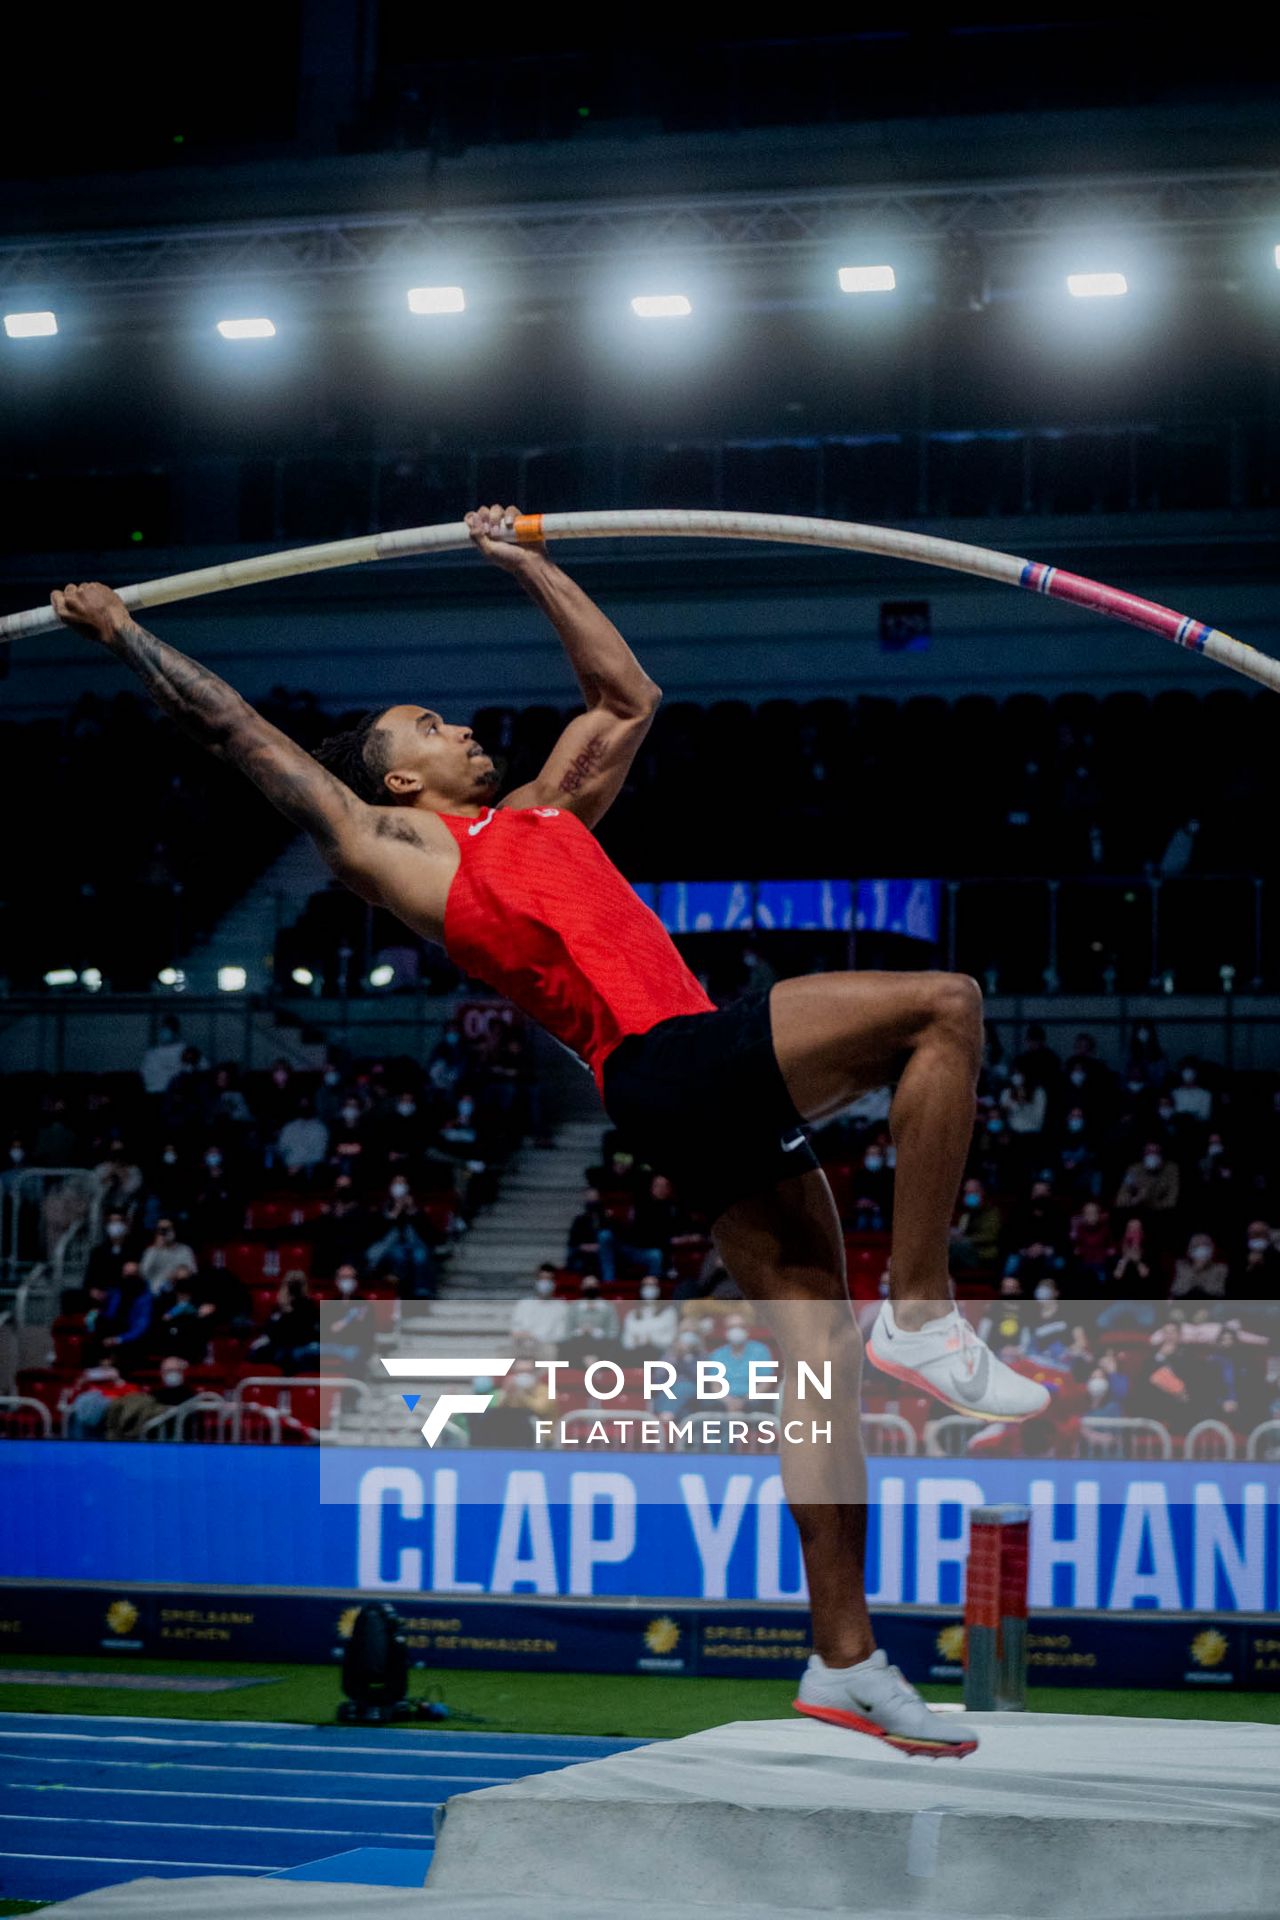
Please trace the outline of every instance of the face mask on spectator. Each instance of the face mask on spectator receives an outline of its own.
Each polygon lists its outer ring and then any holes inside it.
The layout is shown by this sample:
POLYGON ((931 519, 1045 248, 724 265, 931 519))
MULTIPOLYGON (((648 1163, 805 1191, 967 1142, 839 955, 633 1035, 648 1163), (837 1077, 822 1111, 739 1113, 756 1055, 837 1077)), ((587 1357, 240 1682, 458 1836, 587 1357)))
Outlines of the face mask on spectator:
POLYGON ((1056 1296, 1051 1282, 1040 1282, 1035 1289, 1035 1298, 1040 1301, 1052 1301, 1056 1296))
POLYGON ((323 1075, 324 1084, 331 1087, 339 1084, 341 1077, 340 1072, 335 1068, 328 1068, 323 1075))
POLYGON ((989 1118, 987 1125, 988 1134, 997 1135, 1003 1131, 1004 1121, 998 1116, 994 1115, 989 1118))
POLYGON ((747 1337, 747 1330, 739 1325, 727 1329, 727 1337, 729 1344, 736 1346, 745 1344, 747 1337))
POLYGON ((698 1351, 701 1343, 696 1332, 689 1331, 681 1334, 678 1343, 682 1350, 688 1352, 698 1351))
POLYGON ((416 1102, 410 1097, 397 1101, 397 1112, 404 1117, 411 1117, 416 1111, 416 1102))
POLYGON ((1194 1084, 1197 1077, 1195 1068, 1186 1068, 1182 1070, 1181 1077, 1183 1083, 1187 1085, 1194 1084))
POLYGON ((471 1096, 465 1096, 458 1101, 457 1117, 464 1122, 469 1121, 473 1115, 474 1109, 474 1101, 471 1096))
POLYGON ((222 1166, 222 1153, 216 1149, 210 1149, 204 1156, 206 1166, 210 1169, 215 1171, 222 1166))
POLYGON ((1083 1117, 1077 1115, 1073 1115, 1068 1118, 1067 1125, 1068 1131, 1074 1134, 1078 1134, 1083 1132, 1085 1124, 1083 1117))
POLYGON ((409 1191, 408 1183, 403 1180, 393 1180, 390 1185, 390 1193, 393 1199, 403 1199, 408 1195, 409 1191))
POLYGON ((1162 1121, 1167 1123, 1172 1121, 1175 1116, 1175 1109, 1171 1103, 1163 1102, 1158 1106, 1157 1112, 1162 1121))
POLYGON ((1105 1374, 1095 1373, 1088 1379, 1087 1388, 1091 1400, 1099 1402, 1107 1397, 1108 1389, 1108 1382, 1105 1374))
POLYGON ((1126 1082, 1128 1090, 1132 1094, 1139 1094, 1144 1090, 1145 1082, 1140 1078, 1136 1077, 1132 1077, 1126 1082))
POLYGON ((177 1162, 178 1156, 175 1149, 171 1148, 165 1150, 163 1157, 164 1164, 168 1165, 172 1165, 177 1162))
POLYGON ((127 1222, 114 1220, 108 1222, 106 1226, 106 1234, 112 1241, 121 1241, 127 1233, 127 1222))
POLYGON ((1163 1163, 1162 1158, 1159 1154, 1145 1154, 1143 1161, 1144 1167, 1149 1171, 1158 1171, 1161 1167, 1163 1163))
POLYGON ((342 1117, 347 1126, 353 1126, 359 1121, 360 1111, 358 1105, 349 1103, 342 1108, 342 1117))
POLYGON ((163 1386, 167 1388, 179 1387, 184 1383, 185 1373, 182 1368, 169 1367, 161 1370, 161 1381, 163 1386))
POLYGON ((1250 1252, 1258 1253, 1266 1251, 1270 1245, 1269 1238, 1255 1236, 1248 1239, 1247 1246, 1250 1252))
POLYGON ((533 1374, 528 1372, 522 1372, 513 1376, 513 1385, 517 1391, 526 1392, 531 1392, 535 1384, 535 1378, 533 1374))
POLYGON ((876 1173, 883 1169, 884 1161, 882 1154, 868 1154, 864 1160, 864 1166, 867 1172, 876 1173))
POLYGON ((9 1157, 12 1164, 17 1165, 21 1165, 25 1160, 25 1152, 21 1147, 15 1146, 9 1150, 9 1157))
POLYGON ((1026 1083, 1024 1074, 1019 1073, 1014 1073, 1011 1077, 1011 1085, 1016 1089, 1020 1089, 1024 1087, 1026 1083))
POLYGON ((344 1297, 348 1297, 355 1294, 358 1288, 358 1281, 356 1277, 351 1275, 342 1275, 337 1278, 336 1285, 338 1293, 344 1297))
POLYGON ((1136 1032, 1136 1038, 1139 1043, 1146 1044, 1150 1041, 1151 1036, 1149 1027, 1139 1027, 1136 1032))
POLYGON ((549 1278, 543 1277, 535 1281, 534 1290, 537 1295, 544 1298, 551 1296, 554 1292, 554 1282, 549 1278))
POLYGON ((660 1298, 660 1286, 655 1282, 651 1282, 641 1285, 640 1296, 643 1300, 654 1300, 660 1298))
POLYGON ((279 1087, 283 1087, 288 1083, 289 1073, 287 1068, 281 1067, 273 1070, 272 1075, 273 1082, 279 1087))
POLYGON ((1210 1140, 1206 1150, 1209 1157, 1217 1157, 1224 1151, 1223 1144, 1220 1140, 1210 1140))
POLYGON ((892 1145, 885 1149, 885 1163, 888 1168, 892 1169, 896 1167, 897 1151, 896 1147, 892 1145))
POLYGON ((1084 1086, 1087 1076, 1085 1072, 1082 1068, 1076 1068, 1071 1071, 1070 1077, 1071 1083, 1077 1087, 1084 1086))
POLYGON ((1212 1255, 1212 1246, 1202 1242, 1196 1242, 1189 1247, 1190 1260, 1197 1266, 1202 1266, 1208 1264, 1212 1255))

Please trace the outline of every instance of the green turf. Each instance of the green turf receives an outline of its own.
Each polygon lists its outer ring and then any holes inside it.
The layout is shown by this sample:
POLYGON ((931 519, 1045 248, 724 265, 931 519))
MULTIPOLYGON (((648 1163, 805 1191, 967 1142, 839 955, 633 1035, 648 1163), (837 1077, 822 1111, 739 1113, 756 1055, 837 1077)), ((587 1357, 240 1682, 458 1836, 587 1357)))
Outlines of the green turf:
MULTIPOLYGON (((788 1681, 629 1675, 573 1675, 462 1670, 450 1675, 431 1674, 452 1710, 447 1726, 524 1733, 673 1737, 737 1719, 784 1717, 794 1689, 788 1681)), ((313 1724, 333 1721, 342 1692, 336 1667, 235 1664, 235 1672, 265 1678, 266 1683, 237 1693, 198 1695, 160 1691, 143 1694, 98 1690, 90 1686, 6 1685, 4 1668, 30 1665, 30 1659, 0 1659, 0 1711, 83 1713, 225 1721, 289 1721, 313 1724)), ((1029 1691, 1029 1709, 1044 1712, 1248 1720, 1280 1723, 1280 1693, 1042 1688, 1029 1691)), ((130 1661, 128 1671, 183 1676, 227 1673, 224 1663, 130 1661)), ((122 1663, 107 1657, 41 1657, 45 1670, 120 1672, 122 1663)), ((921 1690, 933 1701, 958 1700, 957 1687, 927 1686, 921 1690)), ((429 1676, 414 1674, 410 1692, 426 1696, 429 1676)))
POLYGON ((38 1911, 47 1906, 48 1902, 8 1901, 0 1899, 0 1916, 10 1916, 23 1915, 38 1911))

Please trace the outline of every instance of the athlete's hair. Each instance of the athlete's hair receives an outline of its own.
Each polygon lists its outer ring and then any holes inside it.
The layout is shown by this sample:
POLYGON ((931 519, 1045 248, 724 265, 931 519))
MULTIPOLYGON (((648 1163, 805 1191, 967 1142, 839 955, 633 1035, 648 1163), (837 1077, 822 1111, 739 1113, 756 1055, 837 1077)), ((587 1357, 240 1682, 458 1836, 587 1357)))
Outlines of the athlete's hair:
POLYGON ((390 736, 377 725, 382 716, 381 710, 362 715, 353 726, 329 737, 313 750, 313 757, 365 801, 375 805, 396 805, 398 799, 385 785, 385 776, 391 765, 390 736))

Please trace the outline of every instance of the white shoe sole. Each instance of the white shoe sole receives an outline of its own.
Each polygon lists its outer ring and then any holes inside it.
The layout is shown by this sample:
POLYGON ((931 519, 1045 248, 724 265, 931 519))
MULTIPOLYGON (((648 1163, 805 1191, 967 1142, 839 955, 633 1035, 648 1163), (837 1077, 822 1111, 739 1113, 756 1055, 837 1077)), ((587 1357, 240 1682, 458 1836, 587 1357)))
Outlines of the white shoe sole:
POLYGON ((1043 1405, 1020 1413, 989 1411, 951 1399, 937 1388, 921 1373, 888 1361, 878 1353, 869 1339, 866 1346, 867 1356, 879 1370, 936 1399, 942 1404, 967 1417, 989 1423, 1015 1423, 1036 1417, 1047 1409, 1051 1397, 1047 1394, 1043 1405))

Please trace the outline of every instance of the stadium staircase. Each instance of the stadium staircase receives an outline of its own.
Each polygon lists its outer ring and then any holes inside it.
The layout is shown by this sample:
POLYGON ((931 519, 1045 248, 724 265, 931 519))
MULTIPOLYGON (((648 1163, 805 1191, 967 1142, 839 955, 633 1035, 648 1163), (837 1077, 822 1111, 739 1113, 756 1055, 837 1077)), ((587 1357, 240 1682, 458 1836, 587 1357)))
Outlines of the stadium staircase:
POLYGON ((249 993, 262 993, 272 984, 271 961, 278 932, 295 921, 311 896, 326 885, 330 876, 309 837, 299 834, 217 924, 209 936, 176 962, 186 976, 188 991, 196 994, 216 990, 219 969, 228 966, 244 967, 249 993))

